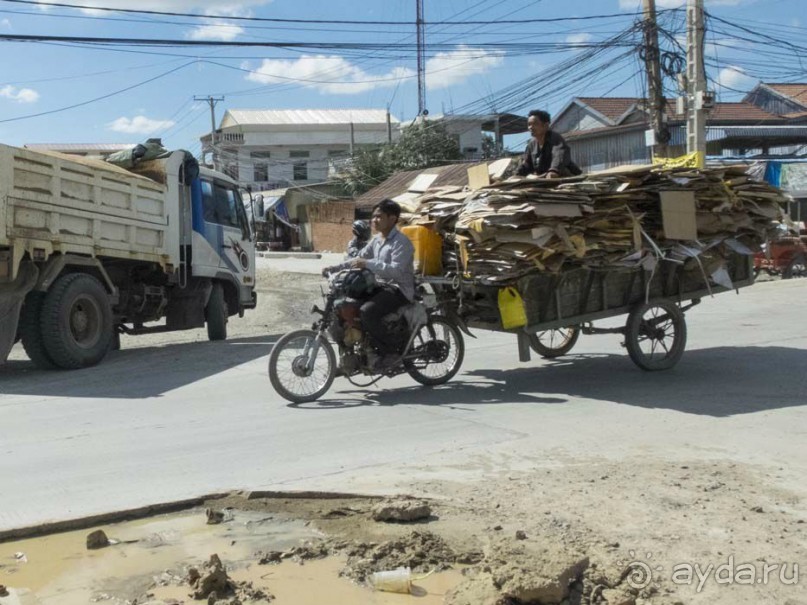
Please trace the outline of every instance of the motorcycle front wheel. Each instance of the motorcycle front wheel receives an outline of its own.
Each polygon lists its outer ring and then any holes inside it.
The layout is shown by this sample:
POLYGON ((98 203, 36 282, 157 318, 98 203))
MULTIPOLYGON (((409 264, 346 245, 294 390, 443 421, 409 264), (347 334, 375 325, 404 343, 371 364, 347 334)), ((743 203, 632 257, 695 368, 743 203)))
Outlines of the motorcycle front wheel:
POLYGON ((319 398, 330 388, 336 373, 336 358, 332 347, 328 341, 313 330, 297 330, 282 336, 275 344, 269 357, 268 369, 270 381, 277 392, 284 398, 294 403, 310 402, 319 398))
POLYGON ((415 336, 410 351, 415 357, 405 359, 404 366, 408 374, 416 381, 427 386, 433 386, 443 384, 452 378, 459 370, 464 358, 464 341, 461 333, 455 325, 440 317, 432 317, 426 325, 422 326, 415 336))

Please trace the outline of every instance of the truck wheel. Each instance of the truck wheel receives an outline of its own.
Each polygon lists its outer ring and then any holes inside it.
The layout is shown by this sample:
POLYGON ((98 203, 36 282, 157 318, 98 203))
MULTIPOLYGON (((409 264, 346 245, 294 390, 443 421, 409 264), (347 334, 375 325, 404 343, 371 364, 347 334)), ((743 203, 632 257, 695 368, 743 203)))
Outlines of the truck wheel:
POLYGON ((21 311, 19 323, 19 332, 23 348, 31 361, 41 369, 53 369, 57 367, 48 354, 42 337, 41 322, 41 312, 45 294, 41 292, 29 292, 26 297, 21 311))
POLYGON ((798 255, 794 257, 783 271, 782 275, 782 279, 790 279, 796 277, 803 277, 807 276, 807 259, 802 255, 798 255))
POLYGON ((625 330, 625 345, 632 360, 637 366, 646 371, 654 371, 670 369, 677 364, 684 352, 687 332, 684 315, 679 306, 667 299, 653 302, 640 304, 629 313, 625 330))
POLYGON ((225 340, 227 336, 227 332, 228 310, 222 285, 218 283, 214 283, 208 303, 205 312, 205 316, 209 341, 214 341, 225 340))
POLYGON ((80 273, 74 273, 60 277, 45 296, 42 307, 41 330, 46 351, 56 366, 66 369, 72 369, 91 366, 100 362, 107 353, 113 332, 113 323, 111 307, 107 293, 102 285, 95 277, 80 273))

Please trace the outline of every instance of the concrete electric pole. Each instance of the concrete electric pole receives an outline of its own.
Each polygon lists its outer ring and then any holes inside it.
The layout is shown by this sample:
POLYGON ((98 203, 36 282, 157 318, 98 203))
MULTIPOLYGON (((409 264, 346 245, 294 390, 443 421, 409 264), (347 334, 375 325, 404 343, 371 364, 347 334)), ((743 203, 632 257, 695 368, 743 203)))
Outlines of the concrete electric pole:
POLYGON ((219 101, 224 101, 224 97, 212 97, 214 96, 200 97, 194 96, 194 101, 204 101, 209 104, 211 115, 211 151, 214 170, 218 170, 219 168, 217 159, 216 140, 215 106, 219 101))
POLYGON ((643 0, 644 20, 644 59, 647 77, 647 86, 651 126, 653 134, 652 138, 653 148, 653 159, 667 157, 667 143, 669 139, 665 116, 666 102, 663 92, 663 85, 661 72, 655 0, 643 0))
POLYGON ((704 33, 703 0, 687 0, 687 149, 687 153, 697 153, 698 168, 705 168, 706 142, 706 111, 711 105, 711 97, 708 93, 704 63, 704 33))
POLYGON ((416 5, 417 17, 416 21, 417 35, 417 67, 418 89, 418 116, 422 117, 426 115, 425 78, 425 68, 426 64, 425 57, 425 34, 424 11, 423 0, 416 0, 416 5))

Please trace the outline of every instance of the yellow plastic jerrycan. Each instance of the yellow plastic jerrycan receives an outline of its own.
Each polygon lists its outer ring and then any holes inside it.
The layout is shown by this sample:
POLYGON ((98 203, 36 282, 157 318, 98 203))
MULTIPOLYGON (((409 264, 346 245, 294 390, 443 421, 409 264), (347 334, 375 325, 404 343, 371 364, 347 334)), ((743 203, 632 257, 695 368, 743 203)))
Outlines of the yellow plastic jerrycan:
POLYGON ((440 275, 442 271, 442 240, 441 236, 431 229, 421 225, 410 225, 401 228, 401 232, 409 238, 414 247, 414 266, 416 274, 425 275, 440 275))
POLYGON ((517 289, 513 287, 506 287, 500 289, 498 293, 498 303, 503 329, 512 329, 522 327, 527 324, 527 318, 524 306, 523 301, 517 289))

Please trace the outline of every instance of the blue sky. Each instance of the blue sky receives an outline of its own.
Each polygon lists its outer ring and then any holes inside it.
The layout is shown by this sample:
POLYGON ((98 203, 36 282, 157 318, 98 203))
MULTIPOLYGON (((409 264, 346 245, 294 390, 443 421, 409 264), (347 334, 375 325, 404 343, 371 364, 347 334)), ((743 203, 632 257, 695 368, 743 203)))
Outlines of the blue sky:
MULTIPOLYGON (((401 120, 412 120, 417 112, 414 0, 63 0, 68 4, 96 7, 127 8, 221 16, 280 19, 409 22, 405 24, 290 23, 135 14, 50 6, 55 0, 24 4, 0 0, 0 35, 32 35, 220 41, 311 42, 311 48, 94 46, 52 42, 41 43, 1 41, 3 62, 0 68, 0 142, 10 144, 139 142, 151 136, 162 136, 167 146, 199 152, 199 136, 211 129, 208 104, 194 100, 194 96, 224 96, 216 108, 217 121, 226 109, 387 108, 401 120), (322 47, 329 43, 349 43, 347 48, 322 47), (353 43, 374 44, 372 48, 349 46, 353 43)), ((642 96, 645 85, 634 32, 608 48, 591 49, 632 26, 642 0, 424 0, 427 50, 427 107, 431 113, 485 113, 496 110, 523 113, 532 108, 560 109, 574 96, 642 96), (540 19, 564 19, 556 22, 536 22, 540 19)), ((800 44, 807 39, 806 0, 706 0, 706 8, 715 18, 707 35, 708 72, 722 100, 737 100, 760 80, 807 82, 807 74, 795 51, 767 46, 766 38, 800 44)), ((661 23, 671 34, 662 42, 672 56, 683 41, 683 0, 657 0, 661 23)), ((675 80, 667 78, 668 95, 675 95, 675 80)), ((520 137, 508 143, 518 148, 520 137)))

